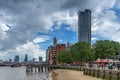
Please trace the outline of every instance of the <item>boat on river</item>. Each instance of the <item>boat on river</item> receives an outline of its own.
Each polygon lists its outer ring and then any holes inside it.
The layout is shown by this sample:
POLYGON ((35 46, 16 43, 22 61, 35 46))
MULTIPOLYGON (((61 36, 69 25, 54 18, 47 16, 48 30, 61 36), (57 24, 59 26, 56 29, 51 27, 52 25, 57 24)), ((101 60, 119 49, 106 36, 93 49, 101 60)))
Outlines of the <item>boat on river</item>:
POLYGON ((9 67, 21 67, 21 64, 15 63, 17 64, 13 64, 9 67))

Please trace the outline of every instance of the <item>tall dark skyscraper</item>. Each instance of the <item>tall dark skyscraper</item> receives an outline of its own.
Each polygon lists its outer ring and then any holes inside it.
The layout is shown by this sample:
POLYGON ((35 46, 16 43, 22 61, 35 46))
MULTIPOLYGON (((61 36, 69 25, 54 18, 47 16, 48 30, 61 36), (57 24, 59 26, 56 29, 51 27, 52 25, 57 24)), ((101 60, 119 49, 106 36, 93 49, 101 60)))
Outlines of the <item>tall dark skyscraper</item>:
POLYGON ((42 58, 43 59, 40 55, 39 57, 39 62, 42 62, 42 58))
POLYGON ((19 62, 19 55, 16 55, 14 59, 14 62, 19 62))
POLYGON ((84 41, 89 43, 90 45, 91 43, 91 10, 87 9, 84 11, 78 11, 78 42, 80 42, 84 41))
POLYGON ((25 56, 24 62, 28 62, 28 57, 26 53, 25 56))

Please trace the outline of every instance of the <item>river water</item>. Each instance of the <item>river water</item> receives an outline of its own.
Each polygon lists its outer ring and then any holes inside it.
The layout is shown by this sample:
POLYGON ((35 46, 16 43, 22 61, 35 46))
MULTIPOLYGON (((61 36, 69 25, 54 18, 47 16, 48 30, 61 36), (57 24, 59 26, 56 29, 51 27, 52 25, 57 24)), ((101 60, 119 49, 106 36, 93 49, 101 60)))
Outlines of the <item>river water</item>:
POLYGON ((37 73, 39 72, 35 73, 26 73, 26 67, 13 67, 15 68, 7 67, 0 67, 0 80, 48 80, 48 72, 46 73, 37 73))

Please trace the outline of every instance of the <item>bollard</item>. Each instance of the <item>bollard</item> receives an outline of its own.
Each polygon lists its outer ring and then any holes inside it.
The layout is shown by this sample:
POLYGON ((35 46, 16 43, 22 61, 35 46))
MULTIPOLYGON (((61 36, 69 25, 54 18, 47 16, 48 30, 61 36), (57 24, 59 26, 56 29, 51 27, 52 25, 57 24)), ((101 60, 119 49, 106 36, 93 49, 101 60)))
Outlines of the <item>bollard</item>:
POLYGON ((84 76, 86 73, 86 69, 84 69, 84 76))
POLYGON ((89 74, 88 67, 86 70, 86 75, 88 75, 89 74))
POLYGON ((99 76, 100 70, 97 70, 97 78, 99 78, 99 76))
POLYGON ((45 67, 45 72, 47 72, 47 67, 45 67))
POLYGON ((109 74, 109 80, 112 80, 112 71, 110 69, 109 74))
POLYGON ((26 72, 30 72, 30 68, 27 67, 26 70, 26 72))
POLYGON ((91 76, 91 69, 89 69, 89 76, 91 76))
POLYGON ((120 80, 119 74, 120 74, 119 72, 116 73, 117 77, 117 80, 120 80))
POLYGON ((90 70, 88 68, 88 76, 90 74, 90 70))
POLYGON ((103 70, 103 77, 101 78, 105 79, 105 70, 103 70))
POLYGON ((35 68, 35 73, 36 71, 36 66, 35 68))
POLYGON ((93 68, 93 72, 92 76, 95 77, 95 70, 93 68))
POLYGON ((48 71, 50 71, 50 67, 48 67, 48 71))
POLYGON ((44 69, 45 73, 47 71, 45 66, 44 69))
POLYGON ((91 69, 87 70, 89 71, 89 74, 87 75, 91 76, 91 69))
POLYGON ((43 67, 41 67, 41 72, 43 72, 43 67))
POLYGON ((31 72, 33 72, 33 68, 31 66, 31 72))
POLYGON ((40 72, 40 67, 38 67, 38 72, 40 72))

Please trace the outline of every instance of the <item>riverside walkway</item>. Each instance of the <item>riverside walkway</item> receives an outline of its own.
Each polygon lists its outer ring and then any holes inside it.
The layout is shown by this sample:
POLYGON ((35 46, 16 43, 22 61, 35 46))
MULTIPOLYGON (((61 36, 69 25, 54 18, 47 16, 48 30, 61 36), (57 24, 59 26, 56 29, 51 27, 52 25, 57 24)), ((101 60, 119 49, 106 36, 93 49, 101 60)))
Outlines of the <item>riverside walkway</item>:
POLYGON ((56 78, 52 80, 104 80, 102 79, 93 77, 84 75, 83 72, 83 71, 67 70, 65 69, 59 69, 52 71, 57 74, 55 77, 56 78))
MULTIPOLYGON (((64 78, 64 74, 65 75, 66 75, 65 77, 70 79, 61 79, 59 80, 73 80, 71 79, 75 80, 120 80, 120 70, 116 70, 104 69, 87 68, 83 66, 71 66, 57 65, 27 65, 26 70, 26 72, 44 72, 48 71, 49 72, 53 71, 54 72, 55 70, 60 70, 62 69, 66 70, 67 69, 69 71, 72 71, 72 73, 66 73, 67 71, 60 71, 60 74, 59 71, 57 72, 59 73, 55 72, 58 74, 63 75, 63 77, 61 78, 64 78), (74 75, 74 71, 78 71, 79 72, 75 75, 74 75), (76 76, 77 77, 72 78, 71 76, 76 76), (82 79, 82 77, 85 78, 87 79, 82 79), (89 77, 92 76, 91 78, 89 77), (72 75, 70 76, 68 75, 72 75), (78 79, 77 78, 78 75, 78 79), (68 76, 70 77, 67 77, 68 76), (96 77, 98 78, 95 78, 96 77), (100 78, 102 79, 99 79, 100 78)), ((55 79, 52 80, 56 80, 56 76, 55 79)))

